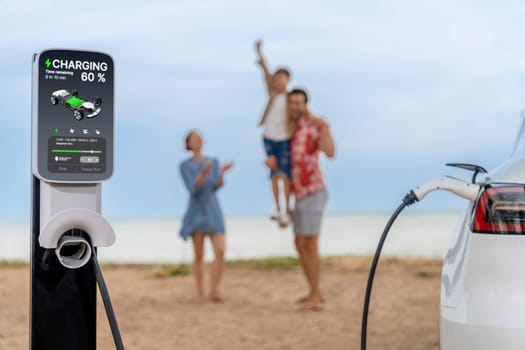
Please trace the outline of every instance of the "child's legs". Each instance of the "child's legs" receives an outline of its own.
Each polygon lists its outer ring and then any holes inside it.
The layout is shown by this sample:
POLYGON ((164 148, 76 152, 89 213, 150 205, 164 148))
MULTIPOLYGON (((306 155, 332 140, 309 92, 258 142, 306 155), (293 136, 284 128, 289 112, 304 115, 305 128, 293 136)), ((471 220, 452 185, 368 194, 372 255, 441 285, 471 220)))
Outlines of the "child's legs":
POLYGON ((265 151, 268 157, 265 163, 270 170, 271 187, 275 206, 276 212, 280 212, 279 183, 280 173, 278 170, 279 165, 278 152, 278 142, 269 139, 263 138, 264 143, 265 151))
POLYGON ((291 163, 291 144, 290 140, 285 140, 278 143, 277 151, 278 165, 278 170, 280 173, 282 179, 285 199, 287 213, 291 212, 290 211, 290 206, 289 202, 290 198, 291 186, 292 168, 291 163))
POLYGON ((279 175, 275 175, 271 177, 271 184, 274 201, 277 214, 278 213, 279 213, 281 208, 280 207, 279 185, 279 180, 280 176, 279 175))
POLYGON ((283 185, 284 189, 285 196, 286 212, 287 214, 291 214, 290 202, 291 184, 290 178, 286 177, 287 176, 282 176, 283 185))

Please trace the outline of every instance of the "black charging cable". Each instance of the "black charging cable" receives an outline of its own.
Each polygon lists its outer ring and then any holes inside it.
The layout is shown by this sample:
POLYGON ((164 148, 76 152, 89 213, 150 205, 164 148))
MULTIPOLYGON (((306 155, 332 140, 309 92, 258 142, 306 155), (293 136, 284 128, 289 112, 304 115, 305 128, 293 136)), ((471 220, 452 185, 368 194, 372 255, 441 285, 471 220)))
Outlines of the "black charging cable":
POLYGON ((403 209, 418 201, 417 195, 412 191, 404 197, 403 201, 390 218, 384 229, 379 241, 371 266, 368 279, 363 309, 361 336, 361 350, 366 350, 367 324, 368 320, 369 306, 374 277, 384 243, 389 232, 393 224, 403 209))
POLYGON ((95 249, 93 249, 93 256, 92 254, 94 268, 97 282, 102 298, 113 337, 115 344, 117 350, 124 350, 124 347, 120 332, 115 314, 113 308, 109 293, 96 255, 95 249))

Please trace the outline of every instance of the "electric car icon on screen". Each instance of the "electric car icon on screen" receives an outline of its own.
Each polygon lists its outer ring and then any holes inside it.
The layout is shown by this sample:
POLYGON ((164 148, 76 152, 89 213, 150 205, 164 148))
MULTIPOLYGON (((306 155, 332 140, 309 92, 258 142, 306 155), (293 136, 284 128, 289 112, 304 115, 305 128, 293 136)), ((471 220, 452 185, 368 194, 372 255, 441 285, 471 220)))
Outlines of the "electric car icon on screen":
POLYGON ((98 96, 90 100, 80 97, 77 90, 72 90, 71 92, 67 90, 58 90, 53 92, 50 98, 51 105, 57 105, 60 103, 73 112, 75 119, 80 121, 85 118, 92 118, 96 117, 100 114, 101 110, 102 99, 98 96))

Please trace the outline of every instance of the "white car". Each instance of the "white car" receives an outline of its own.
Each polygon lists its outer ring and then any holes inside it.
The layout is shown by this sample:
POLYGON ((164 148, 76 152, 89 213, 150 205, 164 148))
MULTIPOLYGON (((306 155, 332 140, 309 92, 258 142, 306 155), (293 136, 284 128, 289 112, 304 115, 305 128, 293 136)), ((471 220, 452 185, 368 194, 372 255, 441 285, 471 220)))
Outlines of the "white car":
POLYGON ((478 176, 479 193, 476 199, 469 201, 459 225, 451 238, 444 258, 442 274, 440 312, 440 343, 443 350, 475 349, 479 350, 490 349, 525 349, 525 119, 520 129, 511 157, 494 170, 483 176, 478 176))
POLYGON ((372 262, 364 302, 361 342, 361 350, 366 349, 368 311, 374 276, 384 242, 393 223, 404 208, 422 199, 429 193, 436 190, 447 190, 467 200, 467 204, 458 226, 451 237, 444 257, 441 284, 440 317, 440 350, 525 350, 525 119, 522 112, 522 123, 511 156, 493 171, 487 172, 482 167, 468 164, 448 164, 474 171, 472 179, 465 181, 449 177, 440 177, 415 188, 406 196, 385 227, 372 262))

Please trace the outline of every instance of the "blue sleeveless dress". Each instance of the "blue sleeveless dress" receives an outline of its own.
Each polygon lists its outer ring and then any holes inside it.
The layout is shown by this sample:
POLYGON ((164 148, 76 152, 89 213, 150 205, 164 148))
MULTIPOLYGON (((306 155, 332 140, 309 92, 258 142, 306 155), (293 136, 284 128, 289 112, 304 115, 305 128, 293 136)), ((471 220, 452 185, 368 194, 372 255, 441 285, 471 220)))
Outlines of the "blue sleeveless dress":
POLYGON ((225 230, 223 214, 217 196, 217 191, 219 188, 216 184, 219 177, 219 164, 217 159, 204 157, 203 161, 191 158, 182 162, 180 166, 180 171, 186 187, 190 193, 189 203, 183 219, 182 226, 179 234, 185 240, 195 232, 208 234, 215 233, 225 234, 225 230), (197 178, 202 171, 207 161, 212 161, 212 169, 209 173, 204 183, 200 188, 196 188, 195 183, 197 178))

